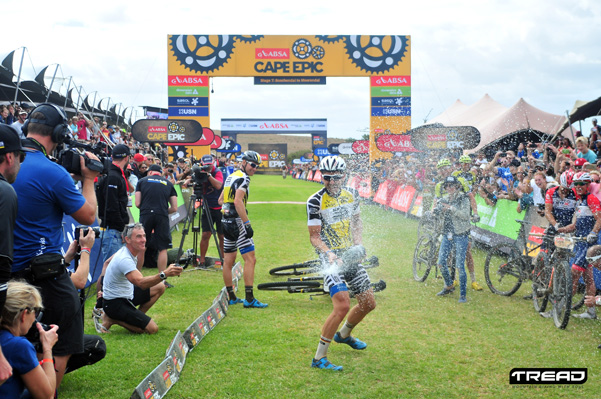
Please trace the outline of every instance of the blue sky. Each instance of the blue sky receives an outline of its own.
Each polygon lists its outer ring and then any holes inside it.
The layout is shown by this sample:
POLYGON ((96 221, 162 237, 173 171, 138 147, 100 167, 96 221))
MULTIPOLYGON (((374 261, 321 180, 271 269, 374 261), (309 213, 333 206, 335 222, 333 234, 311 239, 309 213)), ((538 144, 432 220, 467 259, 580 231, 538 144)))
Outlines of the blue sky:
MULTIPOLYGON (((412 40, 412 124, 417 127, 426 118, 436 116, 458 99, 469 105, 487 94, 509 108, 522 97, 532 105, 550 113, 563 114, 578 100, 591 100, 601 96, 601 45, 601 11, 596 3, 589 1, 534 0, 530 1, 387 1, 358 3, 345 1, 305 1, 301 2, 255 1, 157 3, 107 0, 99 2, 66 1, 53 3, 33 0, 24 11, 14 10, 14 18, 3 21, 5 35, 0 50, 0 56, 24 45, 28 50, 24 66, 24 77, 30 79, 46 65, 57 63, 61 65, 60 76, 71 77, 89 93, 98 90, 98 98, 109 98, 126 106, 138 105, 167 106, 167 34, 344 34, 410 35, 412 40)), ((369 125, 369 81, 365 78, 329 78, 326 87, 256 87, 251 78, 216 78, 211 99, 211 127, 219 129, 220 118, 328 118, 330 137, 360 137, 369 125)), ((590 126, 589 120, 582 122, 585 132, 590 126)))

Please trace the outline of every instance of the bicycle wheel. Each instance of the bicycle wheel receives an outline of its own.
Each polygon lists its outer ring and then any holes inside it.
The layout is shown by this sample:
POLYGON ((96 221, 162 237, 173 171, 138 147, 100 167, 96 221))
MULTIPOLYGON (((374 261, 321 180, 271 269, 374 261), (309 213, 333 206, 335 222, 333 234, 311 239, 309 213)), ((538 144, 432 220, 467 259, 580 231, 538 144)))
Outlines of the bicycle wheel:
POLYGON ((300 293, 319 292, 323 292, 323 287, 321 282, 315 281, 285 281, 283 282, 276 282, 262 283, 257 285, 257 289, 261 290, 280 291, 287 291, 290 293, 300 293))
POLYGON ((425 235, 419 239, 414 252, 413 263, 413 275, 415 280, 419 282, 425 281, 429 274, 435 260, 433 258, 435 240, 433 236, 425 235))
POLYGON ((572 283, 571 268, 569 264, 566 260, 563 260, 555 264, 552 278, 553 280, 552 284, 553 290, 550 299, 553 306, 552 314, 556 328, 565 329, 569 321, 571 311, 572 289, 572 283))
POLYGON ((269 272, 270 275, 279 276, 302 275, 305 274, 310 274, 319 271, 320 260, 311 260, 306 262, 283 266, 272 268, 269 272))
POLYGON ((488 252, 485 262, 484 269, 485 280, 490 290, 496 294, 506 296, 511 296, 518 290, 522 282, 522 272, 524 268, 520 253, 513 245, 503 243, 495 246, 488 252))
POLYGON ((535 311, 539 313, 545 311, 548 303, 549 295, 551 268, 547 265, 545 265, 546 257, 545 253, 539 253, 535 262, 532 278, 532 298, 535 311))

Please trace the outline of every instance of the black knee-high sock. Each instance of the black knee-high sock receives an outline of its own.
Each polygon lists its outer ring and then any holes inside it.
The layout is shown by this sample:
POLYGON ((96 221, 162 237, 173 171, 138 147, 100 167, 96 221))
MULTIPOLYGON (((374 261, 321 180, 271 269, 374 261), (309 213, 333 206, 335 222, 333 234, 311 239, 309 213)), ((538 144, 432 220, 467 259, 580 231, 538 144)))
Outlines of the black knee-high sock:
POLYGON ((251 302, 252 302, 254 298, 253 288, 252 284, 251 286, 245 286, 245 289, 246 301, 250 303, 251 302))

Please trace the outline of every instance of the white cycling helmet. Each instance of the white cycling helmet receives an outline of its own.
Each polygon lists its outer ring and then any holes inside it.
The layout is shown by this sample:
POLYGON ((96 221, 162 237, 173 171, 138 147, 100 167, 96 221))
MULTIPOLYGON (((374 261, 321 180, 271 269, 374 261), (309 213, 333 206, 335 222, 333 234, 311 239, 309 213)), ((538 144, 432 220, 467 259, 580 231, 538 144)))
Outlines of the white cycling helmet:
POLYGON ((345 160, 338 156, 326 156, 320 161, 319 168, 322 173, 327 172, 344 172, 346 169, 346 165, 345 160))

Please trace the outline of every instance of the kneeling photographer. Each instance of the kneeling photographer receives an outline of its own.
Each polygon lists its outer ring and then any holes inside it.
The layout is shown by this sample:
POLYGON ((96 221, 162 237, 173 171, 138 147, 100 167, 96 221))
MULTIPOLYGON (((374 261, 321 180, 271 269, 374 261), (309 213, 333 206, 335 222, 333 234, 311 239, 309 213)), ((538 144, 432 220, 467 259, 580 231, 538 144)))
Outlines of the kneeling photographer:
POLYGON ((53 162, 49 157, 60 145, 71 138, 64 111, 52 104, 45 103, 38 106, 31 112, 22 129, 27 138, 25 146, 32 150, 22 163, 20 172, 13 186, 18 196, 18 211, 15 225, 14 242, 14 258, 11 278, 24 278, 39 287, 45 309, 40 322, 48 325, 57 324, 60 330, 59 340, 51 351, 55 359, 56 387, 60 386, 67 362, 71 355, 83 352, 83 323, 79 295, 66 270, 61 252, 63 241, 62 219, 64 214, 70 214, 78 223, 89 225, 94 224, 97 204, 94 189, 94 180, 99 173, 86 165, 99 161, 90 151, 79 157, 81 174, 71 177, 65 168, 53 162), (82 180, 82 193, 76 189, 73 179, 82 180))
POLYGON ((194 190, 197 200, 203 201, 201 219, 201 224, 202 232, 200 246, 200 267, 204 266, 206 255, 213 232, 217 233, 219 241, 219 245, 220 259, 223 255, 224 236, 221 221, 221 207, 218 202, 218 200, 223 188, 223 173, 216 167, 216 163, 212 155, 206 155, 201 158, 201 166, 194 166, 192 176, 195 183, 194 190))

